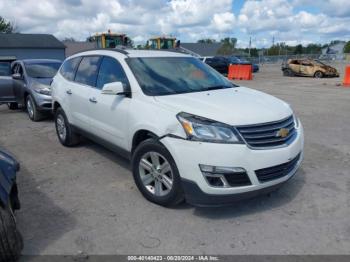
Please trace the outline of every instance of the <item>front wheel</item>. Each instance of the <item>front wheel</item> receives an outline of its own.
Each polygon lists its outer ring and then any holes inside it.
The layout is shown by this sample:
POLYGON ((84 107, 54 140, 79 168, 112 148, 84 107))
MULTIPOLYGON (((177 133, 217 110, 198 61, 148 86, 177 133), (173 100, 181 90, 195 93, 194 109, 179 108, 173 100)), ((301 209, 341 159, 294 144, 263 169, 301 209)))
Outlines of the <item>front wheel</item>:
POLYGON ((145 198, 154 203, 164 206, 173 206, 180 203, 184 200, 184 196, 181 185, 181 179, 176 164, 168 150, 159 142, 155 139, 148 139, 141 143, 136 149, 133 155, 132 162, 133 175, 136 185, 145 198))
POLYGON ((317 78, 322 78, 323 77, 323 73, 321 71, 317 71, 316 73, 315 71, 314 77, 317 78))
POLYGON ((31 120, 35 122, 40 121, 42 118, 43 120, 43 115, 38 109, 35 102, 33 97, 30 95, 28 95, 26 99, 26 107, 28 115, 31 120))
POLYGON ((13 262, 18 260, 21 251, 23 247, 23 241, 21 236, 16 227, 15 219, 13 214, 9 207, 4 208, 0 207, 0 262, 13 262))

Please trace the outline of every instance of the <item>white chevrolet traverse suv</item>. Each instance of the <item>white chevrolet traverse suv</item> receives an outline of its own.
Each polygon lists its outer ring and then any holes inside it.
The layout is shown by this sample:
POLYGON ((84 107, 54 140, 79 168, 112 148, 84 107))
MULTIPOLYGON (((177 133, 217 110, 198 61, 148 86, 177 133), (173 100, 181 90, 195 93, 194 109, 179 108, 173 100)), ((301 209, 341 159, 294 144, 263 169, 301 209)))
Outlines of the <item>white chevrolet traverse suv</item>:
POLYGON ((236 86, 200 60, 182 53, 163 51, 105 49, 82 52, 67 58, 54 78, 52 85, 53 108, 57 133, 60 142, 65 146, 77 145, 80 136, 85 136, 113 150, 123 154, 131 160, 134 179, 139 190, 148 200, 164 206, 174 205, 184 200, 195 205, 222 205, 240 199, 271 191, 292 177, 302 162, 304 141, 302 125, 288 104, 274 97, 248 88, 236 86))

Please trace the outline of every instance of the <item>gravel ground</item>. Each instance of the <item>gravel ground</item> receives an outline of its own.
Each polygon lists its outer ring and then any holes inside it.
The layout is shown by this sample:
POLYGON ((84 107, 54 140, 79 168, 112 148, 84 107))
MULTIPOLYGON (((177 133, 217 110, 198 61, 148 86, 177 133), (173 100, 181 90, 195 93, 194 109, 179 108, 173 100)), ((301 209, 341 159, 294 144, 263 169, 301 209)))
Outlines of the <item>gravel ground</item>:
POLYGON ((18 178, 22 208, 17 214, 19 228, 23 234, 25 246, 23 253, 28 255, 47 254, 236 254, 350 254, 350 111, 350 90, 336 85, 343 79, 282 78, 279 67, 265 65, 252 81, 239 81, 238 83, 279 97, 291 104, 303 122, 306 138, 304 163, 294 178, 277 192, 228 207, 220 208, 197 208, 184 204, 176 208, 169 209, 158 206, 146 201, 135 187, 127 161, 100 146, 88 141, 75 148, 65 148, 58 143, 52 119, 36 123, 29 121, 25 113, 18 111, 10 111, 4 106, 0 106, 0 144, 16 155, 22 168, 18 178))

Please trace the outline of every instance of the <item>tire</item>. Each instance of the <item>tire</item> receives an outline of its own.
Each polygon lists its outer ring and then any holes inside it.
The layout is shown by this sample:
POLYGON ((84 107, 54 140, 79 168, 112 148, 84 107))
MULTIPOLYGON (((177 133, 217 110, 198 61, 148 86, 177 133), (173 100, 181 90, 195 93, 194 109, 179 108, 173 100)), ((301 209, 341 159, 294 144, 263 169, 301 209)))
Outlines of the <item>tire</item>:
POLYGON ((54 120, 55 120, 56 133, 61 144, 67 147, 71 147, 76 145, 80 143, 80 139, 77 133, 75 133, 72 127, 69 123, 67 118, 66 115, 61 107, 59 107, 56 111, 54 120))
POLYGON ((32 96, 30 95, 29 94, 26 98, 26 107, 29 119, 35 122, 42 120, 44 117, 43 113, 38 110, 35 102, 32 96))
POLYGON ((286 69, 284 70, 283 71, 283 75, 285 76, 289 76, 290 77, 294 75, 294 74, 291 69, 286 69))
POLYGON ((17 110, 18 108, 18 103, 12 102, 11 103, 7 103, 8 108, 11 110, 17 110))
POLYGON ((144 141, 136 148, 132 158, 132 167, 134 180, 139 190, 146 199, 161 206, 174 206, 180 203, 184 200, 184 196, 182 188, 180 175, 174 160, 168 150, 159 142, 156 139, 152 138, 144 141), (158 162, 154 160, 158 158, 158 162), (148 163, 145 164, 145 159, 148 163))
POLYGON ((21 234, 17 231, 15 219, 12 212, 8 207, 4 208, 0 207, 0 262, 13 262, 18 260, 20 253, 23 248, 23 240, 21 234))
POLYGON ((323 78, 323 73, 320 71, 316 71, 314 75, 315 78, 323 78))

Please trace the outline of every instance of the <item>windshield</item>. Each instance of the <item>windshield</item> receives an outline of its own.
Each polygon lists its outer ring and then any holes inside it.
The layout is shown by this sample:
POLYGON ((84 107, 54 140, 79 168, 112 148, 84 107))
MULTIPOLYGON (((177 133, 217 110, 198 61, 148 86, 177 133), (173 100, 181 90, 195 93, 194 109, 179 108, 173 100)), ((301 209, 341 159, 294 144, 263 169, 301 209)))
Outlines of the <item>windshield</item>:
POLYGON ((10 64, 11 66, 10 62, 0 62, 0 76, 10 76, 11 74, 11 68, 10 64))
POLYGON ((61 64, 62 63, 58 63, 52 62, 54 63, 47 63, 27 64, 25 65, 28 76, 34 78, 53 78, 58 70, 61 64))
POLYGON ((157 57, 155 58, 129 58, 127 61, 137 80, 143 91, 146 95, 155 96, 167 95, 194 92, 198 92, 210 90, 235 87, 236 86, 221 75, 198 59, 191 57, 157 57))

